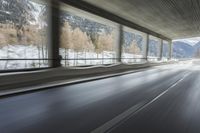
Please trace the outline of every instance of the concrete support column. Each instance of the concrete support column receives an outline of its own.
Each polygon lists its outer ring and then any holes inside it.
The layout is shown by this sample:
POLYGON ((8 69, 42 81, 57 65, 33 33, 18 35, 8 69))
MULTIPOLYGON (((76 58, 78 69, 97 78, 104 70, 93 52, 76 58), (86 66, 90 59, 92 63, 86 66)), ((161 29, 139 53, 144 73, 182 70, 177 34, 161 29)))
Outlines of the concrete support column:
POLYGON ((143 46, 143 58, 147 61, 148 61, 148 57, 149 43, 149 34, 146 34, 146 38, 145 43, 143 46))
POLYGON ((117 62, 120 63, 122 62, 122 53, 123 39, 123 26, 122 25, 118 25, 117 30, 117 43, 116 41, 117 45, 117 62))
POLYGON ((49 66, 52 67, 60 67, 61 65, 61 63, 59 53, 59 46, 60 38, 59 40, 60 30, 59 32, 60 21, 59 17, 60 15, 59 6, 59 2, 56 0, 50 0, 49 13, 49 28, 48 26, 49 30, 49 35, 48 42, 49 40, 48 45, 49 43, 48 51, 49 59, 52 59, 49 62, 49 66))
POLYGON ((162 60, 163 50, 163 41, 164 40, 160 39, 160 49, 159 56, 159 60, 162 60))
POLYGON ((173 55, 173 45, 172 41, 169 41, 169 60, 171 60, 173 55))

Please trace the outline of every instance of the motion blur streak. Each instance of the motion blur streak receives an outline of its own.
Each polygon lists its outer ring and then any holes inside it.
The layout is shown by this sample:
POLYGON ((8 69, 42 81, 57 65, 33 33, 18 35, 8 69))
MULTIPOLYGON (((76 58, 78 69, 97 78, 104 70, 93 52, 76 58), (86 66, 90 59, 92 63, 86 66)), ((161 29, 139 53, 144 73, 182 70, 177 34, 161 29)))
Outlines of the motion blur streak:
POLYGON ((200 119, 200 103, 198 102, 200 98, 200 82, 200 67, 196 62, 191 63, 174 64, 155 67, 151 69, 126 75, 109 78, 78 84, 39 91, 9 97, 0 99, 0 132, 3 133, 53 133, 87 133, 92 131, 103 125, 117 116, 128 110, 132 107, 141 103, 145 105, 161 94, 163 93, 156 101, 137 112, 132 117, 120 124, 117 125, 109 131, 116 133, 130 132, 143 133, 180 133, 199 133, 200 129, 199 125, 200 119), (166 91, 169 87, 170 91, 166 91))

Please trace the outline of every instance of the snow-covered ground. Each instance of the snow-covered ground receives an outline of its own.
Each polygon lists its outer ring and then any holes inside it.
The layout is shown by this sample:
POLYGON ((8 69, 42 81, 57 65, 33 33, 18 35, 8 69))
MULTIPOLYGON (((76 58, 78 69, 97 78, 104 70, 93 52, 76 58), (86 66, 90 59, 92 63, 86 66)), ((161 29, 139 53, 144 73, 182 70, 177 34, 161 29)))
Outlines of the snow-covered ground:
MULTIPOLYGON (((47 48, 45 47, 40 47, 33 45, 7 45, 5 46, 0 48, 0 70, 13 69, 33 68, 48 67, 48 61, 46 60, 41 60, 43 59, 47 59, 48 57, 47 48), (1 60, 2 59, 28 59, 26 60, 1 60), (35 59, 33 60, 27 60, 29 59, 35 59)), ((116 52, 104 51, 103 52, 98 54, 94 52, 86 52, 88 51, 82 52, 75 52, 74 50, 70 49, 66 49, 66 50, 61 48, 60 51, 60 56, 61 54, 63 60, 61 62, 63 66, 79 66, 88 65, 107 64, 111 64, 116 63, 116 56, 117 58, 116 52)), ((122 61, 125 63, 140 63, 144 61, 144 59, 139 59, 144 57, 141 55, 137 55, 125 53, 123 53, 122 56, 122 61)), ((152 62, 153 61, 157 61, 157 58, 154 58, 150 57, 152 62)))
POLYGON ((45 48, 41 49, 43 48, 32 45, 7 45, 3 47, 0 47, 0 65, 0 70, 13 69, 33 68, 47 67, 48 66, 48 62, 44 60, 36 60, 39 59, 46 58, 47 53, 45 48), (22 60, 23 59, 36 59, 34 60, 22 60), (2 60, 1 59, 11 59, 13 60, 2 60), (16 59, 20 59, 21 60, 18 60, 16 59))
POLYGON ((77 66, 90 65, 105 64, 109 64, 116 63, 116 60, 113 58, 116 58, 116 52, 112 52, 104 51, 103 52, 98 54, 94 52, 85 52, 87 51, 81 52, 75 52, 74 50, 68 49, 64 50, 66 49, 60 49, 60 55, 61 55, 63 60, 62 61, 63 66, 77 66))

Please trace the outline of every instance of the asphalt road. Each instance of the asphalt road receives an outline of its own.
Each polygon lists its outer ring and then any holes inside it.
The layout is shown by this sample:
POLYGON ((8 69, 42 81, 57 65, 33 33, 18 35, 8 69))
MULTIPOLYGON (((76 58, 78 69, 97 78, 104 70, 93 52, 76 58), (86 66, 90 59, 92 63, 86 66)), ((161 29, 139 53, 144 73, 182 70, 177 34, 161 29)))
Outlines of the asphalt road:
POLYGON ((88 132, 97 133, 105 132, 122 133, 200 133, 200 79, 200 66, 189 64, 181 64, 177 65, 170 65, 152 68, 147 70, 126 75, 109 78, 73 85, 61 87, 57 87, 50 89, 12 96, 0 99, 0 133, 90 133, 88 132))

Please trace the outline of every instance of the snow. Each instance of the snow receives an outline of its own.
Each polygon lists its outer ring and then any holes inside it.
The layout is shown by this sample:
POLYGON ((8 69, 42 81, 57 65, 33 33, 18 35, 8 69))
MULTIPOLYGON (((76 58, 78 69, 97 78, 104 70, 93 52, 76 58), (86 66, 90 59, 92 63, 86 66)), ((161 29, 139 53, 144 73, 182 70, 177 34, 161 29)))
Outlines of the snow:
MULTIPOLYGON (((37 68, 48 67, 48 61, 46 60, 41 60, 43 59, 48 59, 48 54, 46 50, 46 47, 40 47, 33 45, 7 45, 0 48, 0 70, 15 69, 33 68, 37 68), (13 59, 11 60, 1 60, 2 59, 13 59), (29 59, 35 59, 33 60, 28 60, 29 59), (22 59, 20 60, 16 60, 18 59, 22 59), (27 59, 27 60, 23 60, 23 59, 27 59)), ((104 52, 98 54, 94 52, 90 52, 86 51, 82 52, 75 52, 74 50, 70 49, 66 49, 60 48, 60 56, 61 54, 63 61, 62 59, 61 64, 64 66, 80 66, 89 65, 108 64, 112 64, 116 63, 116 59, 117 55, 115 51, 102 51, 104 52)), ((125 63, 141 63, 146 60, 144 60, 142 55, 136 55, 127 53, 123 53, 122 56, 122 61, 125 63)), ((150 61, 155 61, 159 60, 155 57, 148 57, 151 58, 150 61)), ((168 59, 164 59, 163 61, 167 60, 168 59)))
MULTIPOLYGON (((0 70, 7 69, 17 69, 30 68, 34 68, 47 67, 48 62, 44 60, 17 60, 18 59, 41 59, 42 57, 42 48, 36 47, 38 46, 30 45, 7 45, 5 46, 0 48, 0 66, 0 70), (12 60, 4 60, 2 61, 1 59, 14 59, 12 60), (16 60, 14 60, 15 58, 16 60)), ((44 50, 44 53, 46 53, 46 50, 44 50)))

